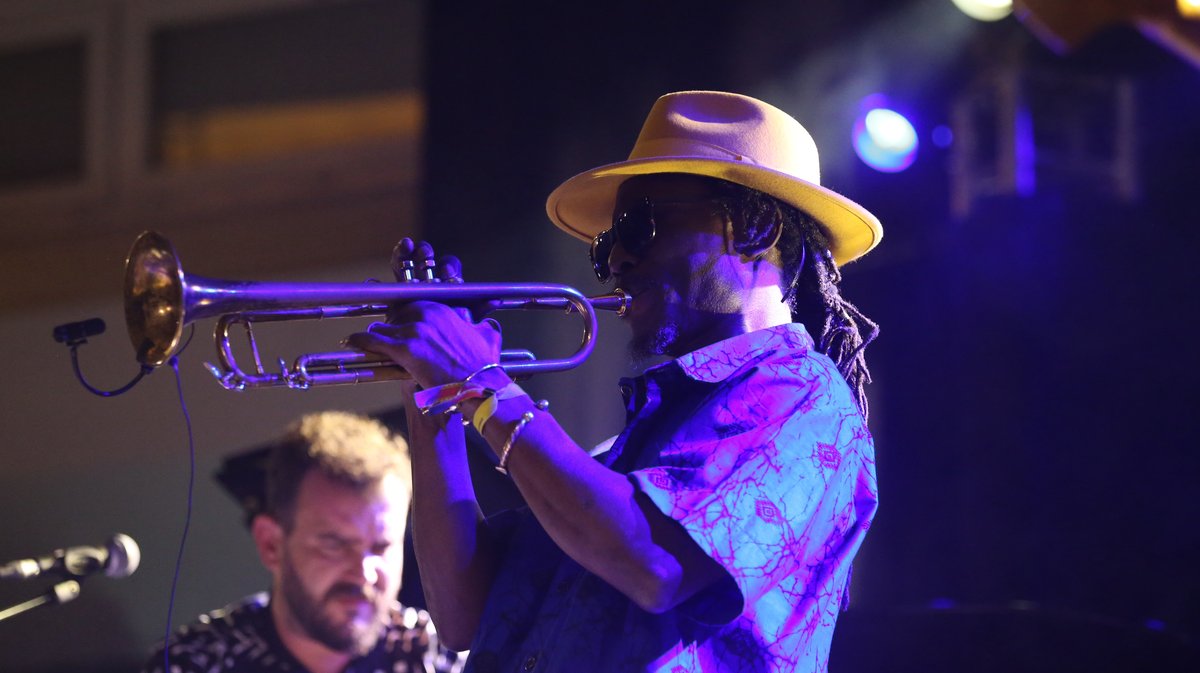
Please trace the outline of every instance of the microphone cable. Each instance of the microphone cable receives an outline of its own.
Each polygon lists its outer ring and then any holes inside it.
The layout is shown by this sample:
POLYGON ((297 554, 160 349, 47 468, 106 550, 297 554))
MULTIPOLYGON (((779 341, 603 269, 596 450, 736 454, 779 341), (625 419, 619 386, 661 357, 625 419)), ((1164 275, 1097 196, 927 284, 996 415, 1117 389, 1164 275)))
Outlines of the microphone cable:
MULTIPOLYGON (((72 369, 78 381, 86 390, 98 396, 111 397, 126 393, 142 380, 145 376, 153 372, 156 367, 141 363, 138 373, 127 383, 115 389, 109 390, 99 389, 88 382, 81 369, 78 352, 80 346, 88 343, 87 337, 103 334, 106 328, 105 322, 97 317, 86 320, 56 326, 53 330, 53 336, 56 341, 69 346, 72 369)), ((175 352, 176 357, 186 350, 195 334, 195 325, 192 324, 186 340, 175 352)))
MULTIPOLYGON (((189 346, 195 333, 195 326, 193 323, 185 341, 167 361, 175 376, 177 393, 187 433, 189 464, 185 516, 172 575, 165 625, 163 648, 163 673, 169 673, 171 669, 169 662, 169 644, 173 623, 173 616, 181 570, 193 513, 196 464, 194 432, 182 385, 182 381, 179 369, 178 358, 189 346)), ((91 385, 82 373, 78 359, 78 347, 87 343, 87 337, 102 334, 105 330, 105 322, 97 318, 58 326, 53 329, 54 340, 69 346, 73 372, 84 388, 93 394, 104 397, 112 397, 126 393, 155 368, 144 363, 134 378, 126 384, 113 390, 102 390, 91 385)))
POLYGON ((178 364, 178 354, 170 358, 168 362, 174 373, 177 391, 186 428, 188 443, 189 465, 185 517, 172 578, 167 612, 163 648, 163 673, 169 673, 171 669, 169 662, 169 641, 171 636, 173 612, 184 553, 190 527, 193 510, 196 463, 194 437, 192 423, 185 399, 178 364))

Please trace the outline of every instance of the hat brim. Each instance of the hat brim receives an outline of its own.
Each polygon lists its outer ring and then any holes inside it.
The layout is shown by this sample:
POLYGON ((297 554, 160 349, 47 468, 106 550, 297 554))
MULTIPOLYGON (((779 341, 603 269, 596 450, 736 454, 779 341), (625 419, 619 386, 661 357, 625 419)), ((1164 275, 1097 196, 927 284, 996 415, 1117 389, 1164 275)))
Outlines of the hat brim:
POLYGON ((568 233, 587 242, 609 227, 618 188, 628 177, 661 173, 681 173, 719 178, 764 192, 809 214, 825 229, 830 239, 830 251, 839 266, 849 263, 874 248, 882 238, 882 226, 876 217, 860 205, 828 189, 784 173, 744 162, 700 157, 670 157, 629 160, 599 167, 570 178, 552 192, 547 201, 547 214, 554 224, 568 233))

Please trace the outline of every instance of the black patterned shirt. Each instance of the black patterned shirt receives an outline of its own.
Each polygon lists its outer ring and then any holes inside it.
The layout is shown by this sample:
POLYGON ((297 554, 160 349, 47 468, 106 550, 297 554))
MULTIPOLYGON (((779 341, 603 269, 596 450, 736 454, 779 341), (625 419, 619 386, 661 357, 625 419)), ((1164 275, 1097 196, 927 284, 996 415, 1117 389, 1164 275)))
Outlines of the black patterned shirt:
MULTIPOLYGON (((257 593, 224 608, 201 615, 197 621, 177 630, 168 641, 169 673, 307 673, 307 669, 285 648, 276 631, 269 608, 268 593, 257 593)), ((402 607, 397 603, 386 631, 371 652, 350 662, 342 673, 456 673, 461 667, 458 655, 439 647, 435 631, 426 612, 402 607)), ((159 646, 143 667, 143 673, 163 673, 163 650, 159 646)))

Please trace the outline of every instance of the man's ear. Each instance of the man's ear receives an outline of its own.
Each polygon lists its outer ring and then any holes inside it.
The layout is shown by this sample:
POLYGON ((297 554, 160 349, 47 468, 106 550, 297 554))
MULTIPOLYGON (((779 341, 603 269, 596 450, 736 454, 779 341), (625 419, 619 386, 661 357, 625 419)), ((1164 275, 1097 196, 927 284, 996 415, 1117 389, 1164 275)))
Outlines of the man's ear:
POLYGON ((274 574, 280 569, 285 534, 282 525, 273 517, 267 514, 257 514, 253 520, 251 526, 251 532, 262 563, 270 571, 274 574))
POLYGON ((771 224, 772 230, 768 238, 770 242, 752 255, 750 258, 756 261, 765 258, 771 251, 776 250, 782 234, 783 223, 782 214, 777 212, 777 216, 773 218, 771 224))
POLYGON ((772 212, 761 214, 756 222, 744 222, 744 211, 730 212, 726 228, 727 254, 737 254, 743 262, 757 261, 764 258, 777 246, 782 234, 783 222, 783 215, 777 205, 772 212))

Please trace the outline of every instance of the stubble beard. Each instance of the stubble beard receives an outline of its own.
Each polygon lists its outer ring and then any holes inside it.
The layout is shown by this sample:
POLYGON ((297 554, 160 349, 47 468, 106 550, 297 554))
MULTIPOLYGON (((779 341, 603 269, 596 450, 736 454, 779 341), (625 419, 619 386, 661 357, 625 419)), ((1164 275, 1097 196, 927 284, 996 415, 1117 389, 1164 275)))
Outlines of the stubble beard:
POLYGON ((330 614, 332 601, 342 595, 359 596, 365 593, 357 587, 346 583, 335 584, 320 600, 307 591, 287 556, 282 559, 281 589, 292 617, 308 637, 333 651, 359 656, 363 656, 372 650, 380 637, 387 613, 387 602, 385 598, 368 586, 366 595, 374 608, 372 619, 367 624, 351 616, 344 616, 341 620, 330 614))
POLYGON ((637 367, 642 368, 652 364, 665 356, 669 356, 675 351, 675 347, 679 339, 680 329, 678 323, 672 320, 665 319, 651 329, 644 332, 634 332, 631 336, 628 346, 629 355, 632 361, 637 367))

